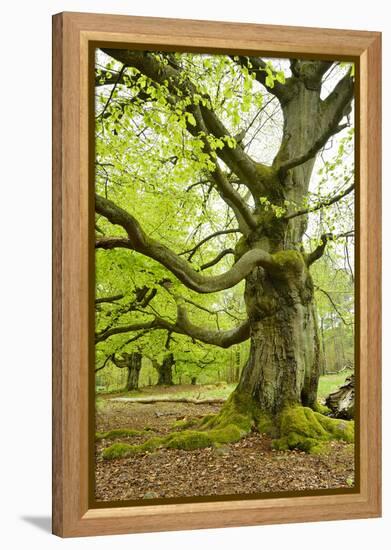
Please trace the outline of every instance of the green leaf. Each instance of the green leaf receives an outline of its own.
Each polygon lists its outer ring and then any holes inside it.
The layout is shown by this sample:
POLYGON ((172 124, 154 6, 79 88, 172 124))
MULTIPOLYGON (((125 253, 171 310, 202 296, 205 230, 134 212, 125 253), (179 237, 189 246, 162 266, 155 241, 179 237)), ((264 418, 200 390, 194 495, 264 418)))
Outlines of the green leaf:
POLYGON ((273 88, 274 86, 274 80, 272 76, 267 74, 265 82, 267 87, 273 88))
POLYGON ((190 125, 191 124, 192 126, 196 126, 196 121, 192 113, 186 113, 187 118, 190 125))

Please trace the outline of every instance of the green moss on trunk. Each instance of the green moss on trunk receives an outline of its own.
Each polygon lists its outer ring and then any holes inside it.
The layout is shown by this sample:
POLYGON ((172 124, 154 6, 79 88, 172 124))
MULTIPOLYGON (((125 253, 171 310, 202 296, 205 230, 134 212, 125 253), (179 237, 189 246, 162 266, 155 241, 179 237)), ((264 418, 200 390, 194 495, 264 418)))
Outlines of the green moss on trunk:
POLYGON ((342 440, 350 443, 354 441, 354 422, 338 420, 327 417, 306 407, 295 405, 284 409, 280 415, 279 422, 279 427, 280 437, 273 442, 273 447, 279 450, 297 449, 311 453, 317 453, 321 451, 324 442, 335 440, 342 440))
POLYGON ((255 424, 259 414, 259 408, 254 401, 245 394, 235 391, 231 395, 218 414, 204 417, 200 422, 199 427, 205 429, 221 428, 230 425, 236 426, 244 432, 242 433, 248 433, 255 424))

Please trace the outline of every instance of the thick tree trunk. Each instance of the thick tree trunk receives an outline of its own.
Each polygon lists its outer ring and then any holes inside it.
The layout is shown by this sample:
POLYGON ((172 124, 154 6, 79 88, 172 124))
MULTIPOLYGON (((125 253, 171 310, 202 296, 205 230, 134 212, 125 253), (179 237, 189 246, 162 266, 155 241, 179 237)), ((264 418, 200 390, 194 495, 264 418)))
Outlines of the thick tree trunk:
POLYGON ((142 364, 142 354, 136 352, 131 353, 127 369, 128 369, 128 373, 126 387, 127 391, 133 391, 138 390, 139 386, 139 376, 142 364))
POLYGON ((158 380, 157 385, 161 385, 168 386, 174 384, 173 379, 173 374, 172 370, 175 363, 174 357, 173 353, 168 353, 164 358, 162 363, 155 362, 154 365, 158 373, 158 380))
POLYGON ((266 274, 262 269, 258 269, 247 279, 245 296, 251 327, 251 344, 249 360, 243 370, 237 392, 249 394, 259 405, 262 410, 272 415, 278 414, 287 404, 301 404, 315 408, 319 375, 319 340, 313 300, 312 279, 298 252, 296 259, 284 267, 284 276, 274 278, 266 274), (299 268, 303 271, 302 276, 298 272, 299 268))
MULTIPOLYGON (((256 268, 246 280, 245 300, 251 327, 251 344, 249 360, 242 372, 237 391, 249 394, 267 414, 276 415, 288 404, 301 404, 315 409, 320 369, 320 348, 312 280, 302 254, 302 239, 307 226, 307 216, 303 215, 293 219, 287 224, 267 211, 263 211, 261 206, 258 213, 260 225, 255 236, 247 243, 252 247, 260 246, 281 257, 281 274, 267 273, 263 268, 256 268)), ((296 64, 296 70, 301 72, 301 79, 291 80, 289 97, 282 105, 284 124, 282 144, 275 161, 276 165, 301 156, 309 150, 318 136, 320 130, 327 127, 320 95, 320 76, 310 72, 311 66, 296 64)), ((269 199, 275 204, 283 205, 286 199, 299 208, 307 194, 316 156, 281 175, 272 182, 269 199)))

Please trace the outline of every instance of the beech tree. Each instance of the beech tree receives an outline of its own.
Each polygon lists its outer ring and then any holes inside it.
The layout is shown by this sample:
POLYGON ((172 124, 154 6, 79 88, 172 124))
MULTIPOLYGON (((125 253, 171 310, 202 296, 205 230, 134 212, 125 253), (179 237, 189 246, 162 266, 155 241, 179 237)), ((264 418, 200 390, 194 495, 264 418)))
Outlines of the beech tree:
POLYGON ((116 367, 121 368, 127 368, 127 375, 126 390, 131 391, 138 390, 139 384, 139 374, 141 369, 142 363, 142 354, 138 352, 134 352, 130 353, 124 352, 121 357, 117 357, 114 353, 112 356, 112 360, 116 367))
POLYGON ((165 386, 169 385, 173 385, 173 377, 172 370, 175 361, 173 353, 168 353, 162 358, 164 359, 160 362, 155 359, 152 360, 152 365, 156 370, 158 374, 158 378, 157 385, 161 385, 165 386))
POLYGON ((99 332, 98 342, 119 334, 164 331, 223 349, 250 339, 250 353, 236 389, 218 416, 199 426, 202 433, 221 430, 229 440, 237 439, 256 425, 260 431, 270 431, 284 447, 313 447, 320 438, 351 438, 352 432, 346 423, 335 424, 317 412, 317 390, 320 371, 320 348, 311 267, 322 257, 329 244, 354 233, 328 231, 309 241, 306 236, 309 214, 331 207, 353 195, 354 177, 344 171, 342 159, 345 146, 353 140, 350 119, 354 88, 352 66, 330 61, 292 59, 282 65, 258 57, 144 52, 107 48, 98 55, 96 75, 97 102, 96 117, 96 172, 97 256, 111 253, 110 261, 121 265, 121 284, 145 287, 165 295, 167 313, 149 310, 148 316, 99 332), (199 300, 206 310, 241 292, 246 319, 230 327, 227 315, 218 330, 195 322, 188 304, 199 300), (341 135, 334 161, 324 167, 324 178, 329 180, 338 169, 339 183, 314 196, 310 192, 310 182, 318 154, 341 135), (325 96, 324 82, 334 70, 333 87, 325 96), (273 123, 266 133, 261 130, 271 118, 273 123), (238 428, 226 435, 227 426, 238 428))

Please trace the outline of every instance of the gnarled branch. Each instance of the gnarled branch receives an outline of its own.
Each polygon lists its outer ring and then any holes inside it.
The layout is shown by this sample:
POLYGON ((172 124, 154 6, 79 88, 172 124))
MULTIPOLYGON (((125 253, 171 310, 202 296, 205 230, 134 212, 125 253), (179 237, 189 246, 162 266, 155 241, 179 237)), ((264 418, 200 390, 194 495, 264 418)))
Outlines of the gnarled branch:
POLYGON ((339 238, 346 237, 346 238, 354 236, 354 231, 350 231, 336 235, 329 233, 321 235, 320 239, 321 243, 310 253, 305 255, 305 263, 309 266, 317 260, 321 258, 323 255, 328 242, 331 240, 335 240, 339 238))
POLYGON ((191 254, 190 255, 188 259, 190 260, 198 249, 207 242, 212 239, 218 236, 234 233, 240 233, 240 229, 236 228, 231 228, 233 229, 220 230, 213 233, 209 235, 203 239, 193 247, 192 248, 180 253, 179 255, 191 254))
POLYGON ((106 340, 112 336, 142 330, 156 330, 160 329, 167 330, 174 333, 181 334, 200 341, 204 343, 218 346, 226 349, 232 345, 240 343, 248 339, 250 335, 248 320, 239 326, 232 329, 222 331, 218 331, 196 326, 190 322, 182 306, 176 323, 172 323, 160 317, 156 316, 152 321, 146 322, 137 322, 132 324, 115 327, 96 335, 95 342, 98 343, 106 340))
POLYGON ((189 288, 200 293, 212 293, 233 287, 246 277, 257 265, 271 270, 274 266, 274 261, 269 253, 261 249, 254 249, 247 252, 238 260, 230 270, 223 274, 215 276, 205 277, 193 269, 190 264, 164 245, 147 236, 136 219, 130 214, 111 201, 96 194, 96 211, 107 218, 111 223, 119 225, 126 231, 128 237, 105 237, 96 240, 96 248, 110 249, 117 248, 125 248, 137 251, 157 261, 171 272, 189 288))
MULTIPOLYGON (((248 229, 255 229, 257 223, 253 215, 247 206, 245 201, 239 193, 234 188, 216 161, 214 163, 214 170, 210 172, 211 176, 222 199, 231 207, 235 214, 240 228, 244 234, 248 234, 248 229)), ((204 119, 201 108, 198 106, 194 108, 194 115, 198 128, 202 133, 202 139, 204 143, 204 149, 208 154, 212 154, 212 150, 209 142, 206 136, 209 132, 204 119)))

